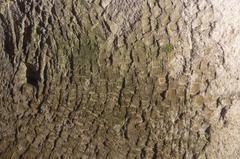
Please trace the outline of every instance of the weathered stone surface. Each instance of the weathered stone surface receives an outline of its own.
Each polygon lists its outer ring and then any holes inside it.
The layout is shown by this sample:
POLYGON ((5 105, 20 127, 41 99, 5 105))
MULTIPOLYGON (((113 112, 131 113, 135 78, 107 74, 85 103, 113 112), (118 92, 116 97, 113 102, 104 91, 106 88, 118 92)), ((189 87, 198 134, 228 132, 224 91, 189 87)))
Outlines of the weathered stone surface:
POLYGON ((239 105, 240 75, 238 66, 240 59, 239 51, 240 31, 240 6, 238 0, 89 0, 0 0, 0 158, 144 158, 181 159, 200 158, 204 159, 227 158, 235 159, 240 157, 239 136, 239 105))

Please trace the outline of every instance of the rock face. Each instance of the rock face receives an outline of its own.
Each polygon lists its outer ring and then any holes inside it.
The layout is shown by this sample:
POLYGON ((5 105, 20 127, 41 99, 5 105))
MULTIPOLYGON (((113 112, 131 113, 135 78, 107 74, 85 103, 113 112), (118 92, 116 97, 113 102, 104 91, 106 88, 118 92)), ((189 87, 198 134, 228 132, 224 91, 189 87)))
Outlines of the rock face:
POLYGON ((240 157, 239 135, 240 129, 240 109, 239 105, 240 77, 240 41, 240 3, 236 0, 83 0, 0 0, 0 132, 0 158, 22 158, 26 159, 37 158, 114 158, 190 159, 194 158, 207 159, 224 158, 235 159, 240 157))

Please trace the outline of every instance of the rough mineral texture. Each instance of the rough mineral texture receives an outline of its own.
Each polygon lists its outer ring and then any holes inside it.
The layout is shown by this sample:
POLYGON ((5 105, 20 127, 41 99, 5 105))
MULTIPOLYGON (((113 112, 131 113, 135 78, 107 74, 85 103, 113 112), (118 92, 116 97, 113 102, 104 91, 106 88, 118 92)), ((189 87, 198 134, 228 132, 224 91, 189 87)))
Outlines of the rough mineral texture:
POLYGON ((236 159, 240 158, 240 17, 240 5, 239 0, 0 0, 0 159, 66 159, 84 159, 91 158, 106 159, 206 159, 236 159))

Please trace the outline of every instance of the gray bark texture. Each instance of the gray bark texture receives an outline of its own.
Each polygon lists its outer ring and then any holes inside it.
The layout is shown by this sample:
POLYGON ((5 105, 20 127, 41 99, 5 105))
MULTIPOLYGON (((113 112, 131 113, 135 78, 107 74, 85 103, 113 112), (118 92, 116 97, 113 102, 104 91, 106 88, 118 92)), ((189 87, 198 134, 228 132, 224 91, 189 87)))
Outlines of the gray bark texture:
POLYGON ((238 0, 0 0, 0 158, 5 159, 48 159, 66 158, 75 159, 85 158, 134 159, 207 159, 224 158, 233 159, 240 158, 240 110, 239 106, 240 76, 238 65, 240 61, 240 35, 240 6, 238 0))

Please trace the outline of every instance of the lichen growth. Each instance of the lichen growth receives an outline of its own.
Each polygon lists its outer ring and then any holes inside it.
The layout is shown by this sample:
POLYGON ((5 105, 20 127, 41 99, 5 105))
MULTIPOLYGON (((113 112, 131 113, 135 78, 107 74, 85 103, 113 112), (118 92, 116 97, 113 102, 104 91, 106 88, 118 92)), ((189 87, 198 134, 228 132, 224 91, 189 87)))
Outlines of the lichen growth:
POLYGON ((174 47, 171 43, 167 43, 169 44, 164 45, 162 49, 163 51, 167 53, 171 53, 174 49, 174 47))

